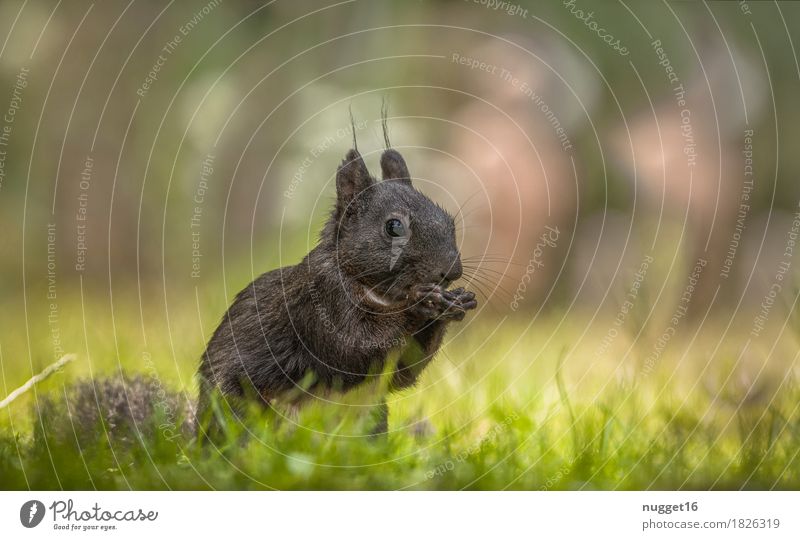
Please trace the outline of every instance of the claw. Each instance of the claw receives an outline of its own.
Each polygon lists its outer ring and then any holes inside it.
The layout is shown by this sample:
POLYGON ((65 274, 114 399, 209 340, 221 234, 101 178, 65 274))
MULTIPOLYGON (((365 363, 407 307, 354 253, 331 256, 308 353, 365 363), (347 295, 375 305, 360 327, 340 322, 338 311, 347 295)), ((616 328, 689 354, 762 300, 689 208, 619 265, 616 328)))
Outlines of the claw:
POLYGON ((459 321, 465 317, 466 311, 473 309, 478 306, 474 293, 461 287, 449 291, 436 284, 422 284, 414 287, 409 294, 410 309, 416 310, 421 317, 430 320, 459 321))

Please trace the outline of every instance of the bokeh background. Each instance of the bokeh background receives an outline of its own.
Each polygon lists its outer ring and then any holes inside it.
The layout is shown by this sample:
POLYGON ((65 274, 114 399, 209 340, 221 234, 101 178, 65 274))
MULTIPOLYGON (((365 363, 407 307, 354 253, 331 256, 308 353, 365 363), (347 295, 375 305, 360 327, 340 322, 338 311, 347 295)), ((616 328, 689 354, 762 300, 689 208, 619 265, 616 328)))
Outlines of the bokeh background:
MULTIPOLYGON (((562 404, 565 393, 588 404, 616 388, 649 387, 643 415, 672 399, 676 407, 702 402, 700 412, 729 408, 727 419, 750 407, 766 412, 796 388, 798 337, 800 154, 800 75, 796 47, 800 39, 800 4, 789 2, 493 2, 488 0, 295 2, 3 1, 0 8, 0 240, 0 394, 4 395, 65 353, 76 353, 79 359, 36 391, 58 391, 67 381, 119 371, 154 373, 169 386, 195 392, 194 372, 206 341, 235 294, 262 272, 299 261, 315 243, 334 197, 334 170, 352 143, 352 127, 369 167, 376 172, 382 146, 380 104, 388 102, 390 140, 405 156, 418 188, 460 217, 461 254, 479 269, 468 281, 482 299, 480 309, 450 334, 445 352, 418 388, 397 398, 398 419, 426 418, 486 434, 485 410, 498 401, 532 414, 562 404)), ((22 430, 35 395, 16 402, 0 422, 22 430)), ((796 431, 797 409, 790 406, 781 414, 796 431)))

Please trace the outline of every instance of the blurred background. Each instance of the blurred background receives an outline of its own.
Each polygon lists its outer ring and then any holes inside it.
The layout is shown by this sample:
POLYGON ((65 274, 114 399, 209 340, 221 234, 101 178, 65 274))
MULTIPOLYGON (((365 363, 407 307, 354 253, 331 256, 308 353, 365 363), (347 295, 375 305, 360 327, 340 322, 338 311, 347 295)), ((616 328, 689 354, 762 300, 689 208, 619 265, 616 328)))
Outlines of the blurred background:
POLYGON ((69 377, 118 369, 151 370, 183 387, 193 388, 193 372, 207 340, 235 294, 262 272, 299 261, 314 245, 334 197, 333 173, 352 142, 351 108, 359 147, 374 172, 383 146, 379 120, 382 100, 388 101, 391 143, 405 155, 417 187, 458 216, 462 254, 477 269, 469 283, 482 297, 481 310, 450 335, 451 342, 472 343, 474 357, 450 357, 431 382, 504 367, 510 371, 499 391, 507 391, 535 361, 537 347, 560 349, 573 380, 594 384, 692 364, 703 372, 684 380, 717 396, 723 386, 701 381, 723 365, 735 367, 721 379, 740 385, 749 397, 757 389, 775 390, 796 367, 799 258, 793 253, 800 199, 800 71, 794 45, 800 40, 800 4, 755 2, 494 2, 490 0, 297 2, 3 1, 0 6, 0 351, 6 392, 68 351, 80 356, 69 377), (481 349, 499 328, 505 334, 490 363, 480 363, 481 349))

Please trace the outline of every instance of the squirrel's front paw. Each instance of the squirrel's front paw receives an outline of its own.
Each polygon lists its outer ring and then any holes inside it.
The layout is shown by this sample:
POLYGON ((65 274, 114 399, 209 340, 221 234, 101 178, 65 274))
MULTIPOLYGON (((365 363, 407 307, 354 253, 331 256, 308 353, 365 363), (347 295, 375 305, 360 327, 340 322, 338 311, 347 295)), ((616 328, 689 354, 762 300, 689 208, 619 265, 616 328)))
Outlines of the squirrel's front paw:
POLYGON ((414 287, 409 298, 409 308, 420 320, 435 320, 458 321, 463 319, 467 311, 477 307, 477 302, 475 294, 462 288, 458 288, 451 291, 444 290, 439 285, 427 284, 414 287))
POLYGON ((452 306, 451 310, 461 314, 457 320, 463 319, 465 312, 476 308, 478 304, 475 293, 460 287, 449 291, 444 291, 443 296, 452 306))

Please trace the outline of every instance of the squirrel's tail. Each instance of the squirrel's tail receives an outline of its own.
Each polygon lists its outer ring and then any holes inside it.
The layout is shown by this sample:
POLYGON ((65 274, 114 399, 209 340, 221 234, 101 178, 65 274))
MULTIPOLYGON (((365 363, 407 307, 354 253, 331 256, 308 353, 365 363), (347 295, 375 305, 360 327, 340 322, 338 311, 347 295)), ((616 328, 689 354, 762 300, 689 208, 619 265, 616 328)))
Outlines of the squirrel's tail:
POLYGON ((81 380, 66 387, 63 393, 40 398, 35 405, 34 417, 38 419, 35 433, 39 437, 55 438, 62 441, 73 441, 84 447, 99 443, 108 443, 120 445, 163 438, 180 445, 187 444, 194 439, 196 431, 196 412, 194 402, 186 393, 168 389, 157 377, 145 375, 120 375, 81 380))

